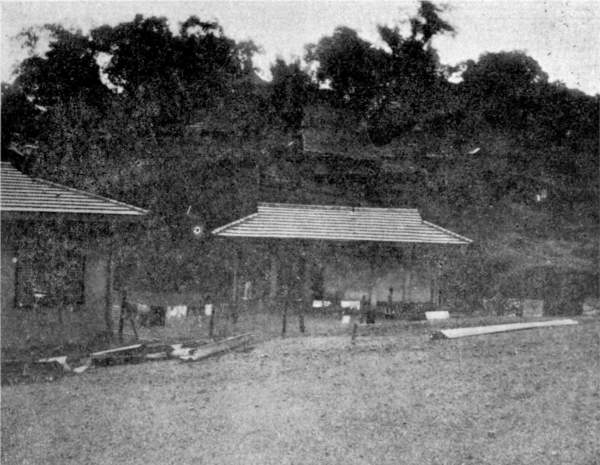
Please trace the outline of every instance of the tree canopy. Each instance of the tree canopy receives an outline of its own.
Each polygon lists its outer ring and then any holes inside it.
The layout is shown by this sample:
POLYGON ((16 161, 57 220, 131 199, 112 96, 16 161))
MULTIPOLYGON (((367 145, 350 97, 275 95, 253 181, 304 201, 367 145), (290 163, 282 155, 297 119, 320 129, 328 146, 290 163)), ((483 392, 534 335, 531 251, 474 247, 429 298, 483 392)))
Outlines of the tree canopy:
MULTIPOLYGON (((227 252, 205 238, 191 240, 187 212, 191 207, 200 222, 209 228, 248 213, 258 200, 305 198, 300 193, 317 187, 307 168, 298 168, 291 160, 305 160, 300 142, 307 109, 321 104, 349 116, 338 121, 362 121, 374 143, 386 146, 386 155, 371 163, 395 168, 364 177, 365 200, 372 204, 417 206, 449 226, 462 225, 483 237, 497 235, 513 221, 510 209, 516 201, 528 206, 522 195, 532 184, 556 191, 556 198, 543 204, 543 221, 525 227, 533 235, 573 220, 585 224, 597 217, 593 195, 598 192, 598 104, 595 98, 551 81, 535 59, 520 51, 488 53, 460 65, 460 82, 451 82, 434 46, 436 36, 454 33, 454 27, 443 18, 445 10, 425 0, 406 28, 380 25, 377 29, 384 47, 378 47, 343 25, 306 47, 305 63, 278 59, 271 66, 272 82, 265 82, 256 75, 252 60, 259 49, 253 42, 236 42, 217 23, 192 16, 173 29, 165 18, 136 16, 133 20, 113 26, 104 25, 86 33, 55 25, 23 32, 32 54, 19 65, 14 83, 2 85, 2 154, 14 148, 26 156, 25 169, 32 174, 143 206, 153 211, 142 241, 123 240, 122 270, 142 262, 138 277, 146 286, 175 287, 195 279, 217 280, 221 275, 213 273, 227 252), (50 39, 47 53, 36 53, 35 44, 43 30, 50 39), (208 257, 203 267, 196 257, 208 257), (276 187, 264 187, 272 179, 276 187)), ((346 191, 344 173, 336 173, 327 186, 339 202, 357 197, 346 191)), ((317 190, 309 197, 319 203, 331 198, 317 190)))

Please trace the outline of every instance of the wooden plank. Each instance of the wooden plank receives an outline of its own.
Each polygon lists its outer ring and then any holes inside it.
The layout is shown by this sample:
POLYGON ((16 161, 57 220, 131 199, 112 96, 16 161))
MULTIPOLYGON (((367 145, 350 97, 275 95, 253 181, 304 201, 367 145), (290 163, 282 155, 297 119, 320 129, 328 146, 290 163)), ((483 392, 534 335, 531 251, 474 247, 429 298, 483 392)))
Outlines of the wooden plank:
POLYGON ((110 354, 114 354, 122 352, 127 352, 141 349, 144 346, 141 344, 136 344, 132 345, 121 347, 106 350, 95 352, 90 355, 93 357, 97 357, 106 355, 110 354))
POLYGON ((434 332, 431 337, 435 339, 442 338, 446 338, 450 339, 504 332, 529 329, 549 327, 559 326, 574 325, 578 324, 577 321, 569 319, 563 319, 561 320, 554 320, 539 322, 519 323, 495 325, 462 328, 446 329, 434 332))
POLYGON ((252 339, 252 334, 245 334, 237 336, 231 337, 215 343, 206 345, 195 350, 192 354, 178 357, 184 361, 198 361, 236 349, 248 345, 252 339))

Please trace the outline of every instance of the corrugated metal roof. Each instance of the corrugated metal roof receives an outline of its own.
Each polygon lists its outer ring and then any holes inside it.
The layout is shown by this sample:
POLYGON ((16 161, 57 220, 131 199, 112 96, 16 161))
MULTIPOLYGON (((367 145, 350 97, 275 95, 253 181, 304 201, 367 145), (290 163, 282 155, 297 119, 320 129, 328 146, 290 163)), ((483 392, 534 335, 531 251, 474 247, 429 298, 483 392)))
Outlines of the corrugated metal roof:
POLYGON ((417 209, 334 206, 260 203, 257 212, 214 230, 213 234, 224 237, 271 238, 307 239, 341 241, 358 241, 445 244, 469 244, 471 240, 433 224, 422 220, 421 216, 417 209))
POLYGON ((64 186, 48 181, 27 176, 16 169, 8 162, 1 162, 0 167, 0 208, 1 212, 30 213, 52 213, 139 216, 147 214, 147 210, 104 197, 64 186))

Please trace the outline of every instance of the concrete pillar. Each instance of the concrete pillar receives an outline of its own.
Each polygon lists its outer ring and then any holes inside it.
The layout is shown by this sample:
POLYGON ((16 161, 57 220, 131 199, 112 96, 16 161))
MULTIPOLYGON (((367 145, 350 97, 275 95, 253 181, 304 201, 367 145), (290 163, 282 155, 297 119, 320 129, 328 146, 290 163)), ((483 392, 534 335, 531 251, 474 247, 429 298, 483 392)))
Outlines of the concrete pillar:
POLYGON ((111 257, 105 253, 100 252, 99 250, 94 249, 87 251, 84 274, 84 307, 87 319, 89 319, 90 326, 94 326, 98 332, 108 331, 112 331, 112 307, 110 310, 110 315, 107 314, 107 305, 111 305, 111 297, 108 292, 111 287, 111 257))

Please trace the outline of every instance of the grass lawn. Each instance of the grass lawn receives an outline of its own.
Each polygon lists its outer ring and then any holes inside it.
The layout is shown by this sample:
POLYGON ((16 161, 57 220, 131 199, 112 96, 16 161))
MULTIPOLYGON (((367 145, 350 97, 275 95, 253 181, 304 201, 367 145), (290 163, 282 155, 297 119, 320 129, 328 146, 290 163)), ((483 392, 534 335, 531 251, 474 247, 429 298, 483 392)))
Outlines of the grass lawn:
POLYGON ((377 335, 361 335, 352 348, 348 336, 317 336, 276 339, 260 344, 251 352, 229 354, 217 359, 188 364, 172 361, 96 369, 80 376, 66 377, 54 383, 11 385, 2 388, 2 464, 363 464, 600 464, 600 321, 582 320, 579 326, 532 330, 454 340, 430 341, 427 325, 396 327, 377 335))

